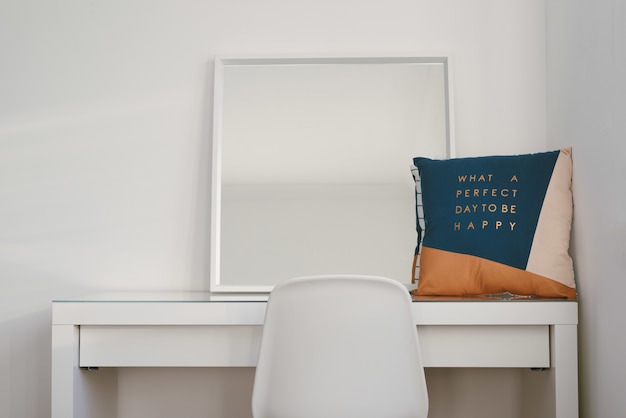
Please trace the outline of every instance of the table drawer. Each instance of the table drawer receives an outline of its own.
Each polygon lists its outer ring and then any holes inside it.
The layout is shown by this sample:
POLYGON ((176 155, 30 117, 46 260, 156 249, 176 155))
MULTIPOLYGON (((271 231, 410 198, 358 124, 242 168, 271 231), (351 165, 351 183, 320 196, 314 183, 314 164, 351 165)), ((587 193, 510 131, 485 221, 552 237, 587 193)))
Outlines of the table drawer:
MULTIPOLYGON (((255 325, 140 326, 124 325, 95 325, 80 327, 80 367, 252 367, 256 365, 263 326, 255 325)), ((431 326, 418 326, 418 330, 424 365, 430 367, 550 367, 550 349, 549 326, 545 325, 530 326, 452 325, 435 325, 431 326)))
POLYGON ((418 326, 418 333, 425 367, 498 367, 543 368, 550 367, 550 337, 549 326, 545 325, 527 326, 523 325, 507 326, 418 326))
POLYGON ((128 325, 102 326, 80 326, 80 344, 79 363, 81 367, 185 367, 256 366, 262 331, 262 326, 248 325, 225 326, 217 325, 181 326, 132 326, 128 325))

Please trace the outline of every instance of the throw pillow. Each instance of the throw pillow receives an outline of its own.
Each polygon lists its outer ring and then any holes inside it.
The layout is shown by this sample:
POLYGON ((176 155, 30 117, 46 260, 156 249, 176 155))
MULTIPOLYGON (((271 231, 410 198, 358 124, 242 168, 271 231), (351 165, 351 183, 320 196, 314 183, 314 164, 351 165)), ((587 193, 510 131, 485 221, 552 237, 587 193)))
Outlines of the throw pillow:
POLYGON ((507 293, 518 295, 577 299, 572 260, 569 254, 569 246, 573 209, 571 185, 572 179, 572 160, 570 147, 550 152, 511 156, 496 156, 437 160, 419 157, 414 159, 413 176, 421 188, 424 222, 424 236, 420 244, 421 233, 418 219, 418 249, 420 253, 418 287, 414 292, 418 295, 478 295, 507 293))

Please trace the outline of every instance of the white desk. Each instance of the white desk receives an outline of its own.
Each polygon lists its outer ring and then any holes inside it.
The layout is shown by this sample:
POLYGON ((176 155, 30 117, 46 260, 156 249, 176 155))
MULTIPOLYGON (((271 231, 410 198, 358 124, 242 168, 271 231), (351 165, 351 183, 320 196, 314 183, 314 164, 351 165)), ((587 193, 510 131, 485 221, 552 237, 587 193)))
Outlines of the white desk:
MULTIPOLYGON (((102 294, 84 298, 53 301, 52 310, 52 418, 97 417, 99 412, 88 410, 86 398, 97 396, 89 387, 84 369, 104 367, 239 367, 256 365, 266 304, 264 297, 240 295, 229 296, 198 292, 194 293, 150 293, 102 294)), ((577 323, 577 302, 546 300, 481 300, 469 299, 443 300, 414 300, 413 311, 426 367, 490 367, 547 368, 554 391, 556 418, 578 418, 577 323)))

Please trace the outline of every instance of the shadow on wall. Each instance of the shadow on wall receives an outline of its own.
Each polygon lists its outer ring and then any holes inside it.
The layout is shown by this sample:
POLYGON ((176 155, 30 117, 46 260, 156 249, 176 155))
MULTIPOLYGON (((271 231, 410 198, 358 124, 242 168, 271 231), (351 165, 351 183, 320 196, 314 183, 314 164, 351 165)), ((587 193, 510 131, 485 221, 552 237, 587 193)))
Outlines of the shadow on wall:
POLYGON ((118 369, 118 418, 155 417, 208 417, 251 418, 251 399, 255 368, 243 367, 236 368, 124 368, 118 369), (160 395, 155 398, 155 392, 160 395))
POLYGON ((50 367, 51 311, 40 307, 35 310, 0 322, 0 368, 1 372, 0 385, 0 417, 39 417, 50 416, 50 367))

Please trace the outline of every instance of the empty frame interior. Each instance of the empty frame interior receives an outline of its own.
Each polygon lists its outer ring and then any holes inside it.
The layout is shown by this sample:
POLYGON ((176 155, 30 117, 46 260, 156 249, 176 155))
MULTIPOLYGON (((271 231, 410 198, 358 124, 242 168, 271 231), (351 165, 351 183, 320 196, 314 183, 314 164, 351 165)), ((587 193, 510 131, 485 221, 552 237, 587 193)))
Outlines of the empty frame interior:
POLYGON ((296 276, 327 274, 359 274, 388 276, 404 283, 411 282, 411 265, 416 241, 414 184, 410 171, 413 156, 445 157, 451 154, 450 99, 448 60, 444 57, 353 57, 349 58, 217 58, 216 63, 214 122, 211 275, 211 291, 250 292, 269 291, 277 282, 296 276))

